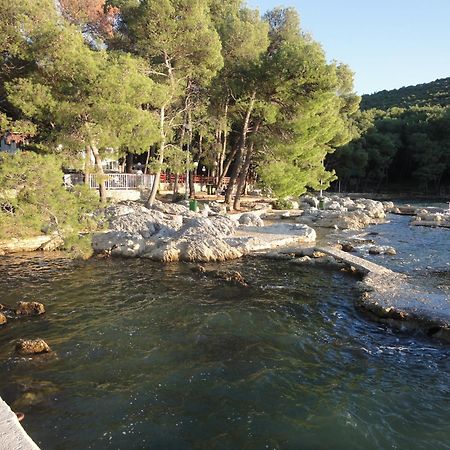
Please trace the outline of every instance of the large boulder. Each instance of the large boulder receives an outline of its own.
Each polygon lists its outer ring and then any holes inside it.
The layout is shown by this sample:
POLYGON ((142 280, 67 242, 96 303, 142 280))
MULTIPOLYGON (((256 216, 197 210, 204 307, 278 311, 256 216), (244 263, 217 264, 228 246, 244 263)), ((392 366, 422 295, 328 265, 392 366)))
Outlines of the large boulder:
POLYGON ((338 211, 340 212, 332 211, 311 211, 303 215, 297 219, 299 222, 310 225, 328 228, 350 229, 359 230, 375 222, 372 218, 360 210, 356 211, 349 212, 338 211))
POLYGON ((152 207, 152 210, 158 211, 164 214, 173 215, 179 215, 183 216, 194 217, 198 215, 198 214, 190 210, 187 204, 183 203, 166 203, 156 200, 155 201, 152 207))
POLYGON ((209 236, 219 237, 219 238, 228 236, 234 233, 236 229, 236 222, 232 219, 228 217, 218 215, 210 218, 198 217, 187 220, 179 230, 176 236, 179 237, 197 236, 201 235, 206 237, 209 236))
POLYGON ((19 301, 15 310, 15 314, 19 316, 34 316, 41 315, 45 313, 45 307, 42 303, 36 302, 27 302, 19 301))
POLYGON ((260 215, 252 213, 245 213, 240 216, 239 221, 240 224, 246 226, 250 226, 259 227, 264 226, 264 222, 260 216, 260 215))
POLYGON ((182 261, 198 262, 217 261, 223 261, 238 258, 242 256, 242 252, 228 244, 225 240, 226 237, 232 235, 236 228, 236 222, 229 218, 224 216, 217 216, 209 218, 199 217, 188 219, 172 240, 153 240, 147 243, 147 247, 143 256, 151 259, 165 262, 182 261))
POLYGON ((110 230, 127 232, 133 234, 140 234, 143 238, 147 239, 157 234, 167 236, 174 234, 182 225, 183 219, 181 215, 166 215, 162 212, 157 210, 149 209, 142 205, 126 203, 127 204, 118 204, 107 208, 106 213, 110 230))
POLYGON ((182 239, 177 243, 180 250, 180 260, 183 261, 197 262, 224 261, 239 258, 243 256, 242 252, 235 248, 230 246, 224 239, 212 236, 200 239, 182 239))
POLYGON ((47 353, 51 351, 49 345, 42 339, 21 339, 16 343, 15 350, 18 355, 25 356, 36 354, 47 353))

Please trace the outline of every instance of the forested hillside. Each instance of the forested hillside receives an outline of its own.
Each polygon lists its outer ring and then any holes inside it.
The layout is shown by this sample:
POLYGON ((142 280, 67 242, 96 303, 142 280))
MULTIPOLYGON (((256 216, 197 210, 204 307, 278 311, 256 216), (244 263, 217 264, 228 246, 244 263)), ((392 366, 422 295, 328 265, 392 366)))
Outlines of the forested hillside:
POLYGON ((361 110, 366 110, 375 108, 377 109, 386 110, 392 107, 408 108, 414 106, 446 106, 450 105, 450 77, 448 78, 438 79, 433 82, 404 87, 399 89, 379 91, 373 94, 362 96, 361 105, 361 110))
POLYGON ((384 91, 363 97, 361 110, 354 118, 354 139, 327 159, 328 168, 336 170, 339 180, 334 187, 346 191, 365 191, 444 195, 450 192, 450 77, 430 83, 389 91, 384 91))

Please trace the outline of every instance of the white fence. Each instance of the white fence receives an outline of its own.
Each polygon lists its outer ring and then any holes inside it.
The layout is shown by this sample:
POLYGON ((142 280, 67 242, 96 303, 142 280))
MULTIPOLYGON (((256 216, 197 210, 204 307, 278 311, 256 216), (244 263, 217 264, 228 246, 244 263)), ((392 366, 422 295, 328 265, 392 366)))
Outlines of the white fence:
MULTIPOLYGON (((154 181, 155 175, 121 174, 123 173, 113 173, 111 174, 104 174, 106 187, 107 190, 137 190, 141 188, 146 188, 150 189, 152 186, 154 181)), ((65 182, 66 186, 80 184, 84 183, 84 176, 80 174, 71 174, 65 176, 65 182)), ((98 182, 98 174, 89 174, 89 185, 91 189, 96 189, 99 187, 98 182)))

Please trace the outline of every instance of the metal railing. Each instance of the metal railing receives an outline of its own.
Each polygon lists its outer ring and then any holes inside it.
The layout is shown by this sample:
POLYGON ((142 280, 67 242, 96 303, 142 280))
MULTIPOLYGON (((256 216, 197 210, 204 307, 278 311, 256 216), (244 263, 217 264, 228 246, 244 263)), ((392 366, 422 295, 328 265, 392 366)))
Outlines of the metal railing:
MULTIPOLYGON (((114 173, 110 174, 100 175, 105 178, 106 190, 136 190, 140 188, 151 188, 153 184, 155 176, 151 175, 125 174, 119 173, 114 173)), ((64 176, 64 181, 66 186, 71 186, 84 183, 84 175, 80 174, 69 174, 64 176)), ((89 174, 89 187, 96 190, 99 186, 98 182, 99 178, 99 174, 89 174)))
MULTIPOLYGON (((100 175, 105 178, 106 190, 134 190, 142 188, 150 189, 152 186, 154 181, 155 175, 145 175, 122 173, 112 173, 100 175)), ((66 174, 64 177, 64 182, 67 187, 84 183, 84 174, 66 174)), ((194 175, 194 183, 204 185, 216 185, 218 180, 217 177, 194 175)), ((92 189, 98 189, 99 186, 98 181, 99 174, 89 174, 89 187, 92 189)), ((161 174, 160 182, 165 183, 173 183, 175 180, 175 175, 172 174, 169 176, 165 174, 161 174)), ((229 182, 229 177, 225 177, 222 182, 222 187, 227 186, 229 182)), ((185 179, 184 175, 179 175, 178 180, 180 184, 184 183, 185 179)))
MULTIPOLYGON (((109 174, 101 175, 107 179, 105 179, 106 189, 109 190, 126 190, 144 188, 151 188, 153 184, 155 176, 153 175, 143 175, 123 173, 112 173, 114 174, 109 174)), ((99 175, 95 174, 89 174, 89 184, 90 188, 94 189, 99 187, 98 181, 99 175)))

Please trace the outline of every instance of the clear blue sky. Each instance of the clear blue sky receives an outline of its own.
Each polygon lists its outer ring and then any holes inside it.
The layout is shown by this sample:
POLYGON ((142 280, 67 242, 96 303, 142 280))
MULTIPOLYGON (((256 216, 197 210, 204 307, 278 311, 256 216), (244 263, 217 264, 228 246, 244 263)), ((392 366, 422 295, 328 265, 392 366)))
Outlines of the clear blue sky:
POLYGON ((276 6, 294 6, 300 15, 302 29, 312 34, 315 40, 321 43, 329 60, 336 60, 348 64, 355 73, 355 87, 358 93, 362 94, 432 81, 438 78, 450 77, 450 0, 265 0, 246 0, 249 6, 259 8, 261 13, 276 6))

